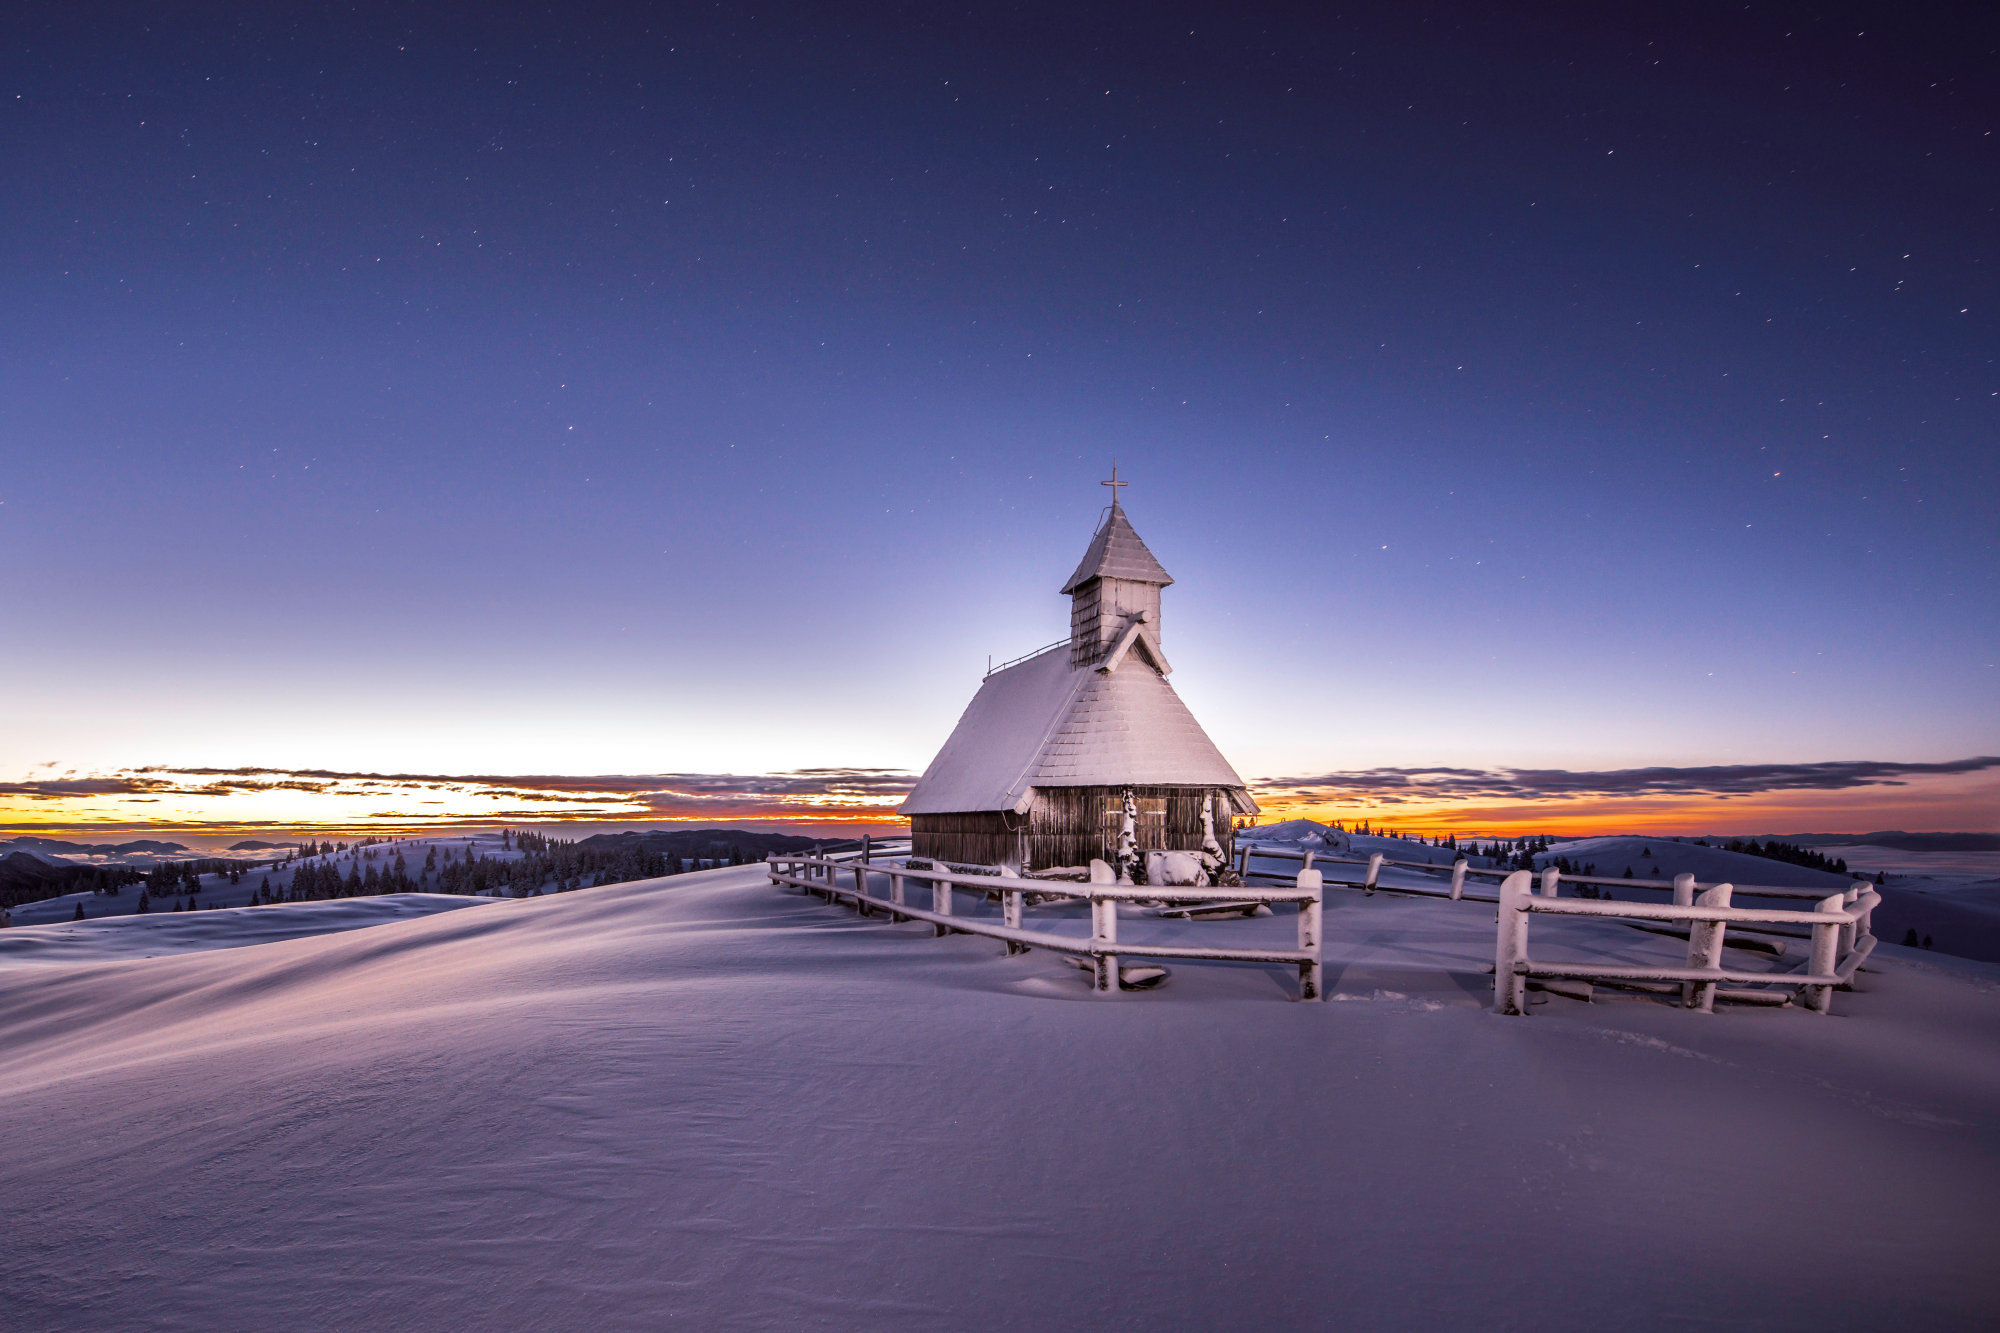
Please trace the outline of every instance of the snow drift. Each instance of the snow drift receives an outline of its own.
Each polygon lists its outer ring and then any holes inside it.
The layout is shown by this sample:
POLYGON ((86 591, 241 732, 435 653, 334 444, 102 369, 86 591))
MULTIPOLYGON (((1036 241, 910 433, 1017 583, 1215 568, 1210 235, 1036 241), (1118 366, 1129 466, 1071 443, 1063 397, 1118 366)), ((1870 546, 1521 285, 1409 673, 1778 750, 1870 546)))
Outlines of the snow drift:
POLYGON ((1992 1204, 2000 1189, 2000 972, 1961 962, 1950 973, 1892 948, 1835 1017, 1764 1010, 1702 1016, 1647 1002, 1549 1003, 1524 1020, 1490 1015, 1491 908, 1334 894, 1326 916, 1329 1004, 1285 1003, 1288 978, 1253 966, 1178 967, 1160 992, 1096 999, 1059 959, 868 918, 771 887, 752 866, 451 911, 335 933, 134 960, 0 962, 0 1277, 8 1328, 923 1327, 1179 1326, 1659 1328, 1726 1322, 1768 1328, 1981 1327, 2000 1315, 1990 1264, 1992 1204))

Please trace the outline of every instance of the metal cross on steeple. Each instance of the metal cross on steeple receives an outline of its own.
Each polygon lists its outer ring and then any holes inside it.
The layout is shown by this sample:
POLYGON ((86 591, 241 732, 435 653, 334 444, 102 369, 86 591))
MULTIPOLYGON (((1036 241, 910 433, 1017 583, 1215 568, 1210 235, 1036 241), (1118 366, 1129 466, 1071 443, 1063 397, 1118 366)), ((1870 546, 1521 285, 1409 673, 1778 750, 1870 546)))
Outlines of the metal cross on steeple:
POLYGON ((1129 486, 1129 482, 1119 481, 1117 466, 1114 458, 1111 480, 1099 482, 1102 485, 1113 488, 1112 495, 1112 504, 1115 508, 1120 503, 1116 489, 1129 486))

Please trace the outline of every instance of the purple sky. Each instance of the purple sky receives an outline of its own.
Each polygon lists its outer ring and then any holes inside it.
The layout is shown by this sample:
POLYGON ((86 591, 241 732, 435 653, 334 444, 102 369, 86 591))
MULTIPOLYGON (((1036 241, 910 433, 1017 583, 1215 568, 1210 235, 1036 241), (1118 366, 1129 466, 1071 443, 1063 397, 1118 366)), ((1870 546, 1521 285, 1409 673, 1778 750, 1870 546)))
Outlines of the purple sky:
POLYGON ((401 6, 89 10, 27 3, 0 14, 0 167, 0 781, 160 766, 455 774, 695 774, 924 766, 985 668, 1065 633, 1060 585, 1089 539, 1116 455, 1134 524, 1173 575, 1162 627, 1180 691, 1246 777, 1447 766, 1485 771, 1840 762, 1947 763, 2000 752, 1996 87, 1993 34, 1929 14, 1664 5, 1511 16, 1489 7, 1366 10, 1056 7, 940 17, 721 5, 688 19, 627 6, 423 13, 401 6))

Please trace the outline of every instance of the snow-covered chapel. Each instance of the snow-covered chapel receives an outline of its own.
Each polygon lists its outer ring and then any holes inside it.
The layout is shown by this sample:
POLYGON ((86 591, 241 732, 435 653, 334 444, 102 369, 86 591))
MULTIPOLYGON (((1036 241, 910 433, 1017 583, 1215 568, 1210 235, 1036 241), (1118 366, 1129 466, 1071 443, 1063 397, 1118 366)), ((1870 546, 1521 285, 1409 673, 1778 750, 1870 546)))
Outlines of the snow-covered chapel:
POLYGON ((1258 811, 1244 784, 1166 680, 1171 670, 1161 640, 1161 590, 1173 581, 1132 527, 1120 503, 1114 468, 1111 504, 1081 562, 1060 591, 1072 599, 1069 639, 988 674, 952 733, 900 808, 911 821, 914 855, 953 863, 1001 866, 1018 875, 1103 861, 1132 871, 1152 849, 1193 852, 1212 869, 1232 856, 1233 817, 1258 811))

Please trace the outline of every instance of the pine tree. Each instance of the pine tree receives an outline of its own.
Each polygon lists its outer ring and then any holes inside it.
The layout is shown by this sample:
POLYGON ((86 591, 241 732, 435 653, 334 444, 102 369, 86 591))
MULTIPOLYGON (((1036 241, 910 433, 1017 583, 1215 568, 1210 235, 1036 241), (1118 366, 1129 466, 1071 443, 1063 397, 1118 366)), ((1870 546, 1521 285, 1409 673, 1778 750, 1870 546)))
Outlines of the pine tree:
POLYGON ((75 906, 75 910, 72 919, 76 921, 83 921, 87 919, 81 902, 79 901, 75 906))

